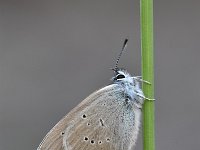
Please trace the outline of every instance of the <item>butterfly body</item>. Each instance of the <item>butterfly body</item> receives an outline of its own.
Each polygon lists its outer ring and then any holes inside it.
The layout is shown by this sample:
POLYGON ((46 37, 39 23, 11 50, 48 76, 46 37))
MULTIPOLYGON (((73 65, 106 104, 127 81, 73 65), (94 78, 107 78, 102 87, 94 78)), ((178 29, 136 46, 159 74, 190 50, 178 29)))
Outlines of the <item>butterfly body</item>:
POLYGON ((119 70, 115 70, 115 75, 112 79, 113 83, 93 93, 84 100, 63 118, 46 136, 38 148, 38 150, 130 150, 134 147, 137 137, 139 129, 140 123, 141 110, 144 99, 143 93, 139 85, 139 83, 136 79, 131 77, 129 73, 122 69, 117 69, 119 70))

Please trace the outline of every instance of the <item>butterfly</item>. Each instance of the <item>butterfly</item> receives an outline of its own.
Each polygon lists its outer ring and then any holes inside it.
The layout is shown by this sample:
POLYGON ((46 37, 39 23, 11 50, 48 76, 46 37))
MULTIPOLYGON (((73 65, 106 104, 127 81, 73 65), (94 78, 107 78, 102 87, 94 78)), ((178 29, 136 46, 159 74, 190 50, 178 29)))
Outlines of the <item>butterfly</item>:
POLYGON ((80 104, 73 109, 56 124, 49 132, 45 137, 37 149, 38 150, 130 150, 134 148, 139 130, 142 105, 145 99, 149 99, 144 96, 142 89, 140 87, 140 83, 143 82, 150 84, 149 82, 142 80, 140 76, 132 76, 124 69, 118 67, 118 63, 121 55, 125 48, 126 48, 128 39, 125 39, 122 49, 119 55, 114 69, 111 69, 114 71, 114 75, 112 79, 112 84, 104 87, 96 91, 83 100, 80 104))

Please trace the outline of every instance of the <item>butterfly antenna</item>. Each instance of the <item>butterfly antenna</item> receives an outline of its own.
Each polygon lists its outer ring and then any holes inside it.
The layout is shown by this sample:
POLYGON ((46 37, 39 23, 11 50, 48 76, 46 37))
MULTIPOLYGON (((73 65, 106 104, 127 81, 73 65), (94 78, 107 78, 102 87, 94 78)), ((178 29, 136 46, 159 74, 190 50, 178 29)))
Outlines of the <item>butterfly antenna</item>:
POLYGON ((118 68, 118 64, 122 54, 125 49, 126 49, 128 40, 127 37, 124 41, 122 49, 120 52, 120 54, 118 56, 115 66, 114 70, 117 70, 118 68))

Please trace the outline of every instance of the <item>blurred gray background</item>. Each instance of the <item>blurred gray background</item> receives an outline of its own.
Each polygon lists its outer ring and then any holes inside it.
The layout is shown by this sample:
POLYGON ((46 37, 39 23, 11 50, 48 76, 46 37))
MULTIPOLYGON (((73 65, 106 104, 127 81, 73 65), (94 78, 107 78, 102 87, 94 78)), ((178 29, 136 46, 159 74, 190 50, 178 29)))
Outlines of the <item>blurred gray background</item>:
MULTIPOLYGON (((92 92, 110 83, 110 79, 113 75, 109 68, 113 67, 117 56, 121 48, 124 38, 129 37, 128 49, 123 55, 120 61, 120 66, 127 68, 133 75, 140 75, 141 62, 140 53, 139 0, 75 0, 0 0, 0 150, 32 150, 36 149, 42 139, 51 128, 68 112, 92 92)), ((195 0, 154 0, 155 48, 155 76, 156 118, 156 146, 157 150, 178 150, 199 149, 200 135, 199 126, 200 128, 200 79, 200 62, 199 58, 200 54, 199 46, 200 32, 200 2, 195 0)), ((136 150, 142 150, 141 133, 137 145, 136 150)))

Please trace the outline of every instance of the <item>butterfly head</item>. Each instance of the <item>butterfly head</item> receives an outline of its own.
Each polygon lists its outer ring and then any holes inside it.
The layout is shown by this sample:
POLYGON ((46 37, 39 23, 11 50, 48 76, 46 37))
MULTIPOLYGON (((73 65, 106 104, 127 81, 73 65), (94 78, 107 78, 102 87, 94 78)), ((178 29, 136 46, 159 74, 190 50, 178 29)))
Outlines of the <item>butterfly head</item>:
POLYGON ((114 77, 112 79, 113 82, 116 83, 120 83, 124 82, 129 83, 132 85, 134 84, 134 80, 132 76, 131 78, 131 76, 127 71, 126 69, 120 68, 115 69, 117 68, 111 70, 115 71, 114 72, 114 77))

